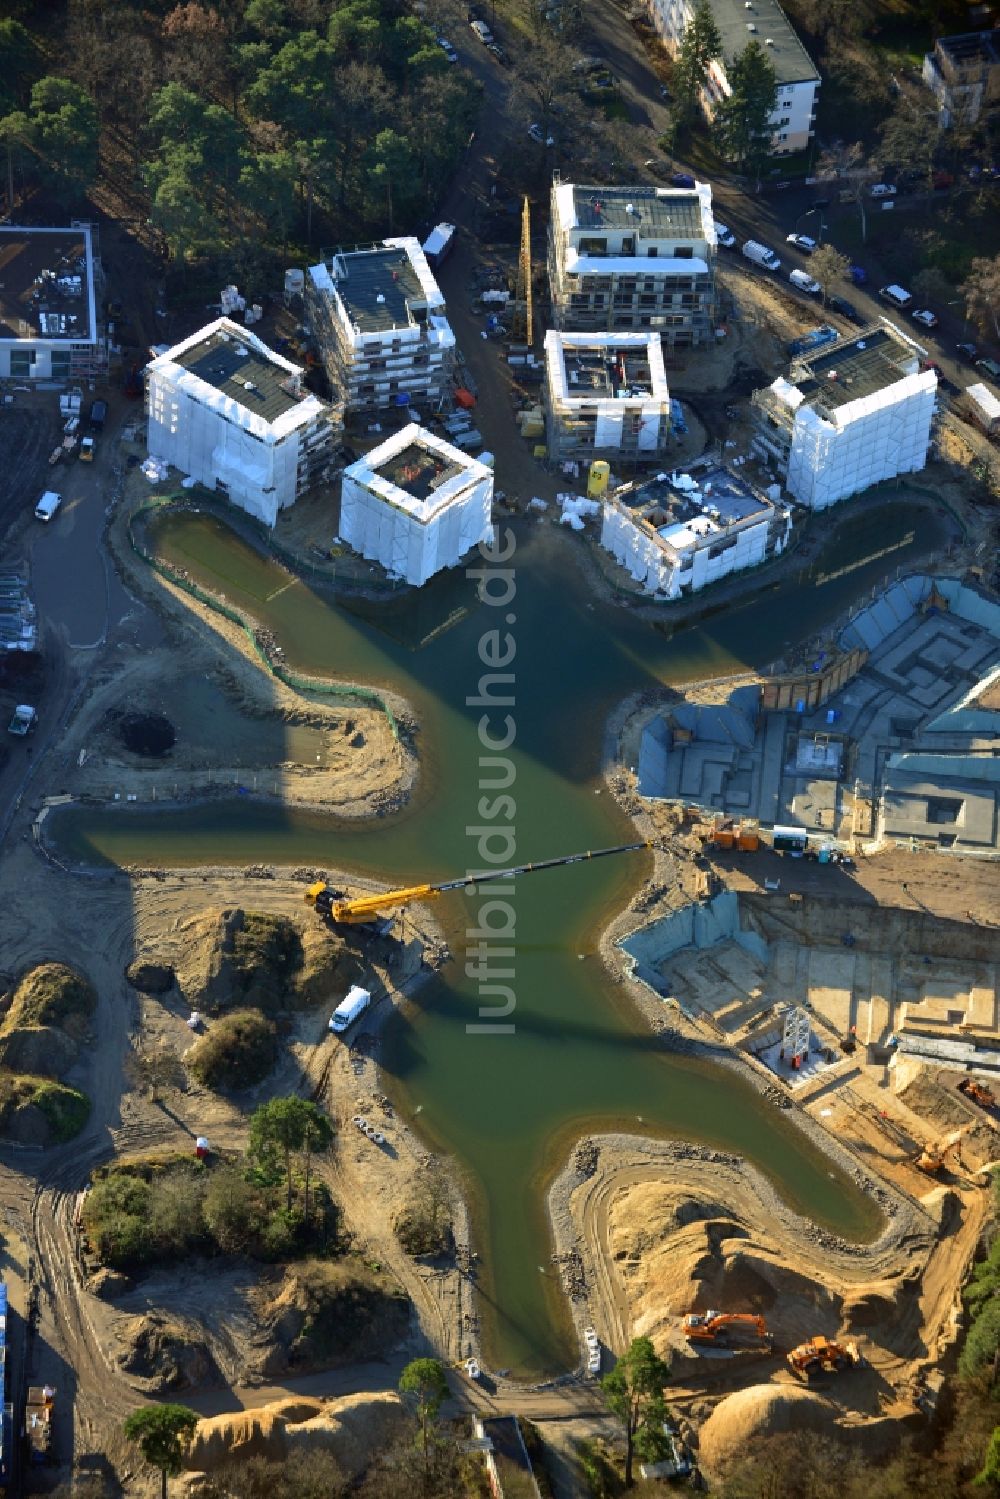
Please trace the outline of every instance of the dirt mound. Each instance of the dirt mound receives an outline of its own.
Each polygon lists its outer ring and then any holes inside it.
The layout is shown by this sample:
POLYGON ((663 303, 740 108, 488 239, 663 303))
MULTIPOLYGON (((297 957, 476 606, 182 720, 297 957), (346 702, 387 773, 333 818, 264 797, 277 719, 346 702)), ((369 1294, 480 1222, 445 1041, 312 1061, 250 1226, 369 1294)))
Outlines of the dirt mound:
POLYGON ((140 992, 157 995, 169 992, 175 983, 174 969, 168 965, 152 962, 137 958, 125 968, 125 976, 128 983, 140 992))
POLYGON ((819 1395, 798 1386, 769 1384, 751 1386, 726 1397, 716 1407, 699 1432, 699 1446, 702 1463, 711 1471, 719 1472, 744 1455, 748 1444, 755 1439, 789 1431, 833 1434, 836 1428, 838 1412, 836 1407, 819 1395))
POLYGON ((206 910, 181 926, 174 964, 179 988, 191 1007, 213 1014, 236 1008, 258 1008, 268 1013, 300 1009, 320 1002, 337 1003, 361 969, 357 958, 341 940, 314 921, 299 923, 282 916, 233 908, 206 910))
POLYGON ((11 995, 5 1023, 12 1027, 61 1026, 78 1040, 87 1033, 87 1022, 96 1009, 97 995, 89 981, 74 970, 60 963, 45 963, 26 970, 11 995))
POLYGON ((375 1346, 387 1351, 405 1335, 409 1322, 409 1300, 394 1281, 367 1268, 360 1260, 340 1261, 309 1260, 289 1267, 279 1288, 263 1287, 258 1310, 270 1344, 258 1372, 269 1377, 290 1370, 318 1369, 349 1361, 375 1346))
POLYGON ((160 758, 168 754, 176 742, 176 730, 168 719, 161 714, 128 712, 118 718, 117 731, 123 745, 132 754, 146 758, 160 758))
POLYGON ((126 1372, 143 1380, 150 1394, 193 1389, 220 1383, 221 1377, 217 1365, 199 1330, 155 1313, 129 1320, 122 1335, 127 1347, 118 1362, 126 1372))
POLYGON ((0 1032, 0 1066, 8 1068, 15 1072, 58 1077, 72 1066, 78 1054, 77 1043, 61 1030, 54 1027, 45 1026, 6 1029, 0 1032))
POLYGON ((254 1086, 265 1078, 274 1066, 277 1054, 277 1031, 273 1022, 255 1010, 243 1009, 226 1014, 210 1024, 206 1032, 187 1053, 184 1062, 193 1075, 207 1087, 217 1091, 236 1091, 254 1086))
POLYGON ((203 1419, 198 1423, 184 1461, 189 1471, 209 1472, 256 1455, 280 1462, 294 1450, 314 1446, 331 1453, 348 1476, 355 1476, 366 1467, 375 1453, 391 1441, 403 1418, 403 1408, 397 1394, 388 1392, 350 1395, 337 1400, 287 1399, 252 1410, 203 1419))

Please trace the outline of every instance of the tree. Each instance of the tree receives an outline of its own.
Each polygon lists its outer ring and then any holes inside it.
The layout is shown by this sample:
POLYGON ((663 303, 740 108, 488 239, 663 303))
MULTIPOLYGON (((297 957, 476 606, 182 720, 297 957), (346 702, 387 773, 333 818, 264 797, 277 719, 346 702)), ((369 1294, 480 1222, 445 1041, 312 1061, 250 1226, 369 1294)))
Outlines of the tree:
POLYGON ((431 1358, 420 1358, 410 1362, 402 1372, 399 1383, 399 1390, 414 1410, 419 1422, 425 1474, 430 1470, 430 1446, 433 1433, 433 1425, 448 1394, 448 1386, 443 1366, 438 1360, 431 1358))
POLYGON ((995 1491, 1000 1491, 1000 1426, 996 1426, 991 1436, 984 1457, 983 1466, 973 1481, 976 1487, 990 1487, 995 1491))
POLYGON ((776 106, 777 88, 775 72, 764 48, 757 41, 751 41, 732 61, 726 69, 731 93, 717 105, 714 124, 716 139, 723 155, 758 178, 771 153, 773 130, 771 119, 776 106))
POLYGON ((822 290, 824 306, 826 304, 831 286, 847 276, 850 264, 849 258, 841 253, 832 244, 822 244, 814 251, 810 259, 809 273, 819 284, 822 290))
POLYGON ((194 1411, 184 1406, 167 1403, 141 1408, 128 1416, 124 1424, 125 1436, 138 1445, 146 1461, 161 1472, 161 1499, 167 1499, 167 1478, 178 1474, 181 1470, 185 1448, 197 1424, 198 1418, 194 1411))
POLYGON ((867 238, 867 184, 874 179, 872 169, 864 162, 864 148, 860 142, 849 143, 837 142, 822 152, 819 163, 819 172, 821 176, 834 174, 838 177, 838 189, 842 198, 846 195, 858 205, 863 243, 867 238))
POLYGON ((628 1350, 619 1360, 614 1369, 600 1381, 610 1410, 624 1423, 626 1439, 625 1480, 626 1488, 633 1485, 633 1460, 638 1446, 645 1446, 663 1426, 667 1413, 663 1390, 670 1372, 668 1363, 656 1355, 650 1338, 640 1337, 633 1340, 628 1350))
POLYGON ((97 174, 99 121, 95 104, 82 88, 67 79, 49 76, 38 81, 31 91, 31 146, 52 191, 58 196, 72 201, 90 187, 97 174))
POLYGON ((302 1145, 304 1153, 304 1217, 308 1223, 310 1212, 310 1172, 312 1156, 326 1152, 333 1142, 333 1130, 329 1119, 313 1104, 309 1104, 310 1114, 304 1118, 302 1132, 302 1145))
POLYGON ((722 55, 722 40, 709 0, 700 0, 683 35, 672 75, 674 100, 672 113, 678 129, 689 129, 693 123, 700 105, 701 96, 706 84, 711 62, 722 55))
POLYGON ((944 273, 936 266, 924 266, 910 278, 910 284, 917 295, 925 302, 942 301, 951 296, 952 284, 944 273))
POLYGON ((895 108, 880 130, 881 144, 878 160, 883 164, 919 173, 925 189, 932 190, 936 156, 944 133, 938 123, 936 114, 925 106, 918 108, 904 96, 898 102, 895 108))
POLYGON ((980 256, 972 261, 969 273, 962 287, 965 298, 967 315, 981 331, 1000 337, 1000 255, 989 259, 980 256))
POLYGON ((291 1169, 292 1151, 304 1150, 308 1160, 317 1148, 326 1148, 332 1138, 332 1131, 328 1118, 312 1102, 293 1096, 272 1099, 257 1108, 250 1119, 249 1155, 265 1162, 280 1151, 283 1155, 287 1187, 286 1210, 291 1213, 293 1188, 291 1169))

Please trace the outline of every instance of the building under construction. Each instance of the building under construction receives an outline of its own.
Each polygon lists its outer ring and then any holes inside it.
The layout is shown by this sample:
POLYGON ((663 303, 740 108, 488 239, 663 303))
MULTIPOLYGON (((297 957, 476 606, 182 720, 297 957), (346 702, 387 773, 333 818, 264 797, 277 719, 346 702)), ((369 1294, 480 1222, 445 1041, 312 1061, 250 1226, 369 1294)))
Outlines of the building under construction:
POLYGON ((671 436, 670 400, 659 336, 652 333, 563 333, 551 329, 545 335, 545 411, 548 454, 553 461, 586 460, 598 456, 634 463, 655 461, 665 453, 671 436))

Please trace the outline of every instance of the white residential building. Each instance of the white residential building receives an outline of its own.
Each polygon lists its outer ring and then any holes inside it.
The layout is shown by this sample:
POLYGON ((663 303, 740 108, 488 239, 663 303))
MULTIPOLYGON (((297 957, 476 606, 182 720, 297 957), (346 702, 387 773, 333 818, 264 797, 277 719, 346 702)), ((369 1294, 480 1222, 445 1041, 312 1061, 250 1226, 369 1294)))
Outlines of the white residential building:
POLYGON ((437 571, 456 565, 472 548, 492 537, 493 473, 488 466, 414 423, 398 431, 343 472, 340 537, 366 559, 378 562, 393 576, 420 587, 437 571))
POLYGON ((66 228, 38 228, 0 224, 0 378, 18 380, 90 380, 107 369, 107 350, 100 313, 103 279, 90 225, 77 225, 66 228))
POLYGON ((602 457, 648 463, 662 456, 671 440, 670 400, 659 336, 655 332, 572 333, 548 330, 544 341, 546 378, 544 398, 549 457, 556 461, 602 457))
POLYGON ((745 478, 724 466, 709 464, 690 473, 659 474, 653 481, 638 481, 619 490, 604 504, 601 543, 645 590, 671 600, 696 591, 736 571, 752 567, 783 551, 792 528, 791 510, 760 494, 745 478))
MULTIPOLYGON (((710 119, 718 102, 732 93, 725 64, 754 40, 764 47, 776 73, 777 104, 771 118, 774 154, 785 154, 805 149, 814 135, 817 96, 821 81, 818 72, 777 0, 711 0, 712 11, 722 39, 722 55, 711 64, 702 103, 710 119)), ((670 52, 675 56, 696 8, 696 0, 649 0, 652 23, 670 52)))
POLYGON ((696 345, 711 339, 714 304, 714 270, 717 245, 709 184, 698 183, 693 189, 668 189, 645 185, 626 187, 588 186, 562 182, 556 176, 552 186, 548 252, 548 271, 553 325, 559 329, 583 331, 653 329, 666 344, 679 347, 696 345))
POLYGON ((271 527, 279 511, 291 504, 316 479, 328 460, 336 429, 332 409, 302 387, 303 370, 274 352, 245 328, 222 317, 153 360, 147 367, 148 452, 217 492, 271 527))
POLYGON ((309 269, 304 286, 307 317, 334 391, 342 394, 347 412, 373 412, 395 406, 435 407, 451 386, 456 342, 446 315, 445 301, 417 238, 404 237, 384 240, 379 246, 339 252, 309 269))
POLYGON ((767 465, 781 472, 790 495, 807 507, 820 510, 888 478, 919 471, 925 465, 936 409, 937 376, 933 370, 920 368, 924 351, 900 330, 884 322, 793 363, 789 372, 753 396, 756 429, 753 448, 767 465))
POLYGON ((955 122, 967 126, 976 122, 984 111, 995 110, 1000 100, 1000 39, 994 30, 937 38, 933 52, 924 55, 923 79, 938 100, 941 124, 948 129, 955 122))

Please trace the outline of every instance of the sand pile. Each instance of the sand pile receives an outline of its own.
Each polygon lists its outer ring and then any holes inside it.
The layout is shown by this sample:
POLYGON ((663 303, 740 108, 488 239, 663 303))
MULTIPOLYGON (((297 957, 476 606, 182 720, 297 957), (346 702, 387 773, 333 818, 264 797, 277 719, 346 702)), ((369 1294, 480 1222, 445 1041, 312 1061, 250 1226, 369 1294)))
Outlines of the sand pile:
POLYGON ((357 1394, 330 1401, 306 1398, 286 1399, 255 1409, 203 1419, 198 1424, 185 1460, 189 1471, 212 1472, 231 1462, 257 1456, 281 1462, 297 1449, 318 1448, 333 1455, 348 1477, 358 1474, 370 1461, 374 1453, 392 1440, 405 1415, 398 1395, 389 1392, 357 1394))
POLYGON ((235 907, 210 908, 183 922, 156 950, 138 955, 137 963, 173 969, 181 996, 193 1009, 216 1015, 235 1008, 260 1009, 267 1013, 307 1008, 320 1003, 336 1005, 359 974, 359 960, 344 939, 330 932, 312 915, 298 919, 235 907))
POLYGON ((836 1407, 820 1395, 794 1385, 761 1384, 751 1386, 726 1397, 716 1407, 698 1435, 700 1458, 705 1467, 714 1472, 722 1471, 746 1454, 747 1446, 756 1439, 790 1431, 800 1434, 806 1431, 831 1435, 836 1431, 838 1412, 836 1407))

